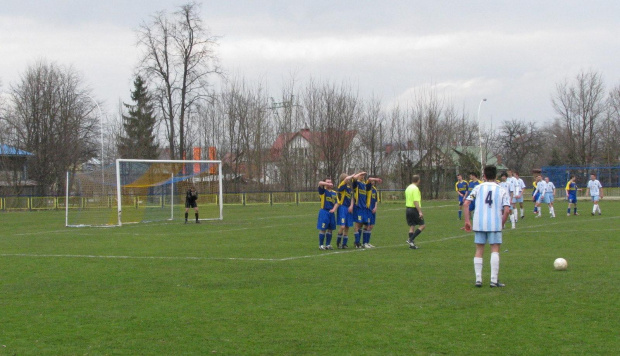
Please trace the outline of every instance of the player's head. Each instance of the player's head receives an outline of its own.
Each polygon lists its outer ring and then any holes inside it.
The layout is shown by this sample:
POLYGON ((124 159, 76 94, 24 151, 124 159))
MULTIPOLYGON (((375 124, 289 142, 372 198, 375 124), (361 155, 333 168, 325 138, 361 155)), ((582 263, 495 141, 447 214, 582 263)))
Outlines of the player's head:
POLYGON ((457 180, 460 181, 462 181, 462 175, 460 174, 457 175, 457 180))
POLYGON ((330 177, 326 177, 324 180, 324 182, 331 184, 332 184, 332 179, 330 177))
POLYGON ((514 171, 513 174, 516 178, 519 178, 519 173, 516 171, 514 171))
POLYGON ((473 172, 473 171, 469 173, 470 179, 472 180, 476 180, 478 179, 478 175, 477 172, 473 172))
POLYGON ((542 176, 541 175, 537 175, 536 178, 537 181, 541 181, 542 180, 542 176))
POLYGON ((339 177, 339 182, 343 182, 347 177, 348 175, 346 173, 342 173, 339 177))
POLYGON ((575 175, 571 175, 569 180, 574 182, 576 178, 575 175))
POLYGON ((500 176, 500 177, 502 181, 506 181, 508 176, 507 172, 502 172, 500 176))
POLYGON ((492 181, 496 179, 497 173, 497 168, 494 166, 485 166, 484 169, 484 178, 488 181, 492 181))
POLYGON ((510 169, 507 170, 507 175, 508 177, 512 177, 513 175, 513 171, 510 169))
POLYGON ((545 177, 544 181, 545 179, 545 183, 546 181, 548 184, 549 180, 549 177, 547 177, 549 176, 545 177))
POLYGON ((595 173, 591 173, 590 176, 591 180, 596 180, 596 174, 595 173))
POLYGON ((413 175, 412 179, 412 183, 417 184, 420 182, 420 176, 418 175, 413 175))

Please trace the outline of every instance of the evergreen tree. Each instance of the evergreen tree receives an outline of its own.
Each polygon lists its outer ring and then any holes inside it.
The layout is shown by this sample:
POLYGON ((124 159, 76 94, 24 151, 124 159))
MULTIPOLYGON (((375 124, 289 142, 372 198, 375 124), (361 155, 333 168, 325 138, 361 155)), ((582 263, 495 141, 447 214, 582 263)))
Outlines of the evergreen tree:
POLYGON ((128 109, 128 116, 123 115, 123 134, 119 141, 118 151, 121 158, 148 159, 157 159, 159 147, 154 132, 156 121, 152 100, 145 82, 139 75, 134 81, 134 89, 131 94, 131 98, 135 104, 133 105, 122 103, 128 109))

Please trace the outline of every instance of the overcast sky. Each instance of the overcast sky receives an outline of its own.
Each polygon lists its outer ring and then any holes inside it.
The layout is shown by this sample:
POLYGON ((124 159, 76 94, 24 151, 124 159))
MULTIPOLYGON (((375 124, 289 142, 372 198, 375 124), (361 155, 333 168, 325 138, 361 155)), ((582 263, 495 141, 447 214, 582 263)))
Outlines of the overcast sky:
MULTIPOLYGON (((602 74, 608 89, 620 84, 620 19, 620 1, 578 1, 574 0, 552 1, 442 1, 438 0, 378 1, 297 0, 279 1, 220 1, 200 0, 202 17, 213 35, 221 36, 217 50, 222 65, 229 74, 265 84, 275 97, 292 76, 302 82, 310 77, 334 83, 349 82, 364 97, 379 97, 386 107, 411 100, 416 90, 431 88, 475 116, 481 99, 488 98, 481 108, 481 119, 486 127, 511 119, 550 122, 555 116, 550 102, 557 83, 574 78, 580 71, 596 71, 602 74)), ((184 1, 144 0, 2 0, 0 7, 0 90, 7 91, 28 66, 40 59, 73 66, 81 75, 109 115, 114 115, 119 99, 128 102, 138 55, 135 29, 157 11, 173 12, 184 1)))

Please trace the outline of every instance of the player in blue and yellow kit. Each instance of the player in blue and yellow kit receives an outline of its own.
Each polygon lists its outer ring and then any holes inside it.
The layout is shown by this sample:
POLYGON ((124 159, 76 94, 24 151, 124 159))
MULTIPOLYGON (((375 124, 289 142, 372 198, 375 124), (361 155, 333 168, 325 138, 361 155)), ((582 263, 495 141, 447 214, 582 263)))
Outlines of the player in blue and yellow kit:
POLYGON ((362 227, 369 224, 370 218, 369 201, 369 197, 372 186, 372 181, 376 180, 376 178, 372 178, 366 179, 366 172, 360 172, 355 175, 352 184, 352 189, 353 193, 352 198, 352 206, 349 211, 353 213, 354 221, 354 228, 355 244, 356 248, 362 248, 367 247, 360 242, 363 236, 365 242, 368 238, 368 234, 367 231, 363 230, 362 227))
POLYGON ((376 221, 377 204, 380 200, 377 188, 376 187, 377 184, 381 183, 381 179, 377 178, 371 188, 369 196, 369 204, 370 218, 368 224, 365 228, 366 232, 367 232, 367 236, 364 247, 369 248, 375 247, 370 244, 371 234, 376 221))
POLYGON ((462 207, 465 199, 468 193, 468 183, 464 180, 462 179, 462 175, 460 174, 458 175, 457 176, 457 181, 455 184, 455 189, 458 194, 459 206, 458 217, 460 221, 462 217, 462 207))
MULTIPOLYGON (((470 175, 470 180, 468 183, 468 195, 472 192, 475 187, 482 183, 479 179, 478 174, 475 172, 470 172, 469 177, 470 175)), ((469 211, 474 211, 475 207, 475 201, 472 200, 469 206, 469 211)))
POLYGON ((574 215, 579 215, 577 212, 577 191, 580 190, 577 185, 575 181, 576 181, 576 177, 572 174, 569 181, 568 181, 565 189, 568 202, 567 216, 570 216, 571 205, 573 206, 574 210, 574 215))
POLYGON ((348 229, 353 226, 353 214, 348 211, 351 206, 352 191, 351 182, 354 176, 349 176, 345 173, 340 174, 340 182, 337 188, 338 207, 337 216, 337 224, 339 227, 337 238, 337 247, 344 249, 348 248, 348 229))
POLYGON ((336 219, 334 214, 338 207, 337 194, 333 189, 333 184, 330 178, 318 182, 318 192, 320 196, 321 204, 321 208, 318 215, 317 228, 319 231, 319 250, 329 250, 333 249, 331 245, 332 231, 336 229, 336 219))

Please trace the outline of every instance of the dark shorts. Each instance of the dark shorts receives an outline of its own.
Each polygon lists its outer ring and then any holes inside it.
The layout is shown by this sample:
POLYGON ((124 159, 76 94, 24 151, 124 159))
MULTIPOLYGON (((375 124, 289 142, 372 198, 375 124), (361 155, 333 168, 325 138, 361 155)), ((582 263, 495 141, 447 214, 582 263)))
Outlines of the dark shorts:
POLYGON ((406 212, 406 218, 408 226, 425 225, 424 219, 420 217, 417 209, 413 208, 407 207, 406 212))
POLYGON ((186 208, 197 208, 197 204, 195 200, 186 200, 185 205, 186 208))

